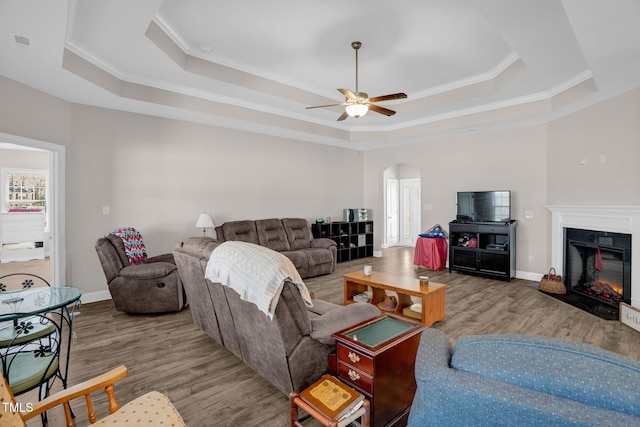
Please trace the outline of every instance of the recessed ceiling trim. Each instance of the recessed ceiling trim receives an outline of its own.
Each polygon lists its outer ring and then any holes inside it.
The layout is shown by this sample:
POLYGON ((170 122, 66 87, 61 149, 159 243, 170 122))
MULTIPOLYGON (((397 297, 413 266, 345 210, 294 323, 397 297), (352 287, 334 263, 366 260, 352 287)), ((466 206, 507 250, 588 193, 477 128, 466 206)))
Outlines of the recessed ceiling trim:
MULTIPOLYGON (((156 24, 160 30, 166 34, 186 56, 183 61, 176 61, 174 57, 174 62, 187 64, 190 56, 198 59, 227 67, 264 79, 269 80, 324 97, 331 103, 334 99, 334 93, 330 92, 289 79, 259 71, 252 67, 233 61, 228 58, 213 54, 205 54, 198 49, 193 49, 181 34, 161 12, 156 12, 151 24, 156 24)), ((411 94, 410 100, 403 102, 409 104, 419 104, 421 99, 430 97, 461 89, 494 80, 501 74, 521 59, 515 52, 511 52, 492 69, 487 72, 411 94)), ((150 27, 146 33, 147 37, 158 46, 159 42, 153 35, 150 27)), ((322 104, 328 101, 304 101, 308 104, 322 104)), ((196 72, 185 67, 185 71, 196 72)), ((205 75, 198 73, 206 77, 212 77, 205 75)))
POLYGON ((120 95, 122 83, 123 79, 95 64, 90 60, 70 49, 65 47, 63 50, 62 61, 62 68, 91 83, 109 92, 118 96, 120 95))
MULTIPOLYGON (((310 134, 309 138, 332 139, 336 138, 340 141, 378 141, 417 136, 421 133, 433 131, 432 127, 436 126, 438 132, 453 131, 461 125, 458 119, 467 118, 466 125, 481 125, 490 121, 491 113, 500 110, 517 108, 507 115, 522 116, 517 111, 526 106, 528 114, 536 115, 547 113, 552 109, 551 103, 546 101, 575 87, 581 83, 589 80, 591 73, 587 71, 560 84, 548 91, 502 101, 430 116, 420 119, 392 125, 378 126, 354 126, 346 130, 340 130, 334 121, 309 120, 307 116, 299 115, 271 107, 193 89, 163 82, 155 82, 155 86, 118 79, 115 75, 105 81, 111 88, 104 87, 120 97, 190 110, 207 115, 214 115, 253 123, 253 125, 283 128, 282 134, 310 134), (120 82, 116 91, 113 78, 120 82)), ((106 77, 92 78, 91 66, 105 73, 101 68, 67 49, 64 64, 66 69, 102 87, 106 77)))
POLYGON ((557 95, 583 83, 589 80, 595 79, 591 70, 586 70, 581 73, 565 81, 560 83, 554 87, 553 87, 546 91, 549 93, 549 97, 557 95))
POLYGON ((108 91, 119 97, 169 107, 183 109, 207 115, 213 115, 271 126, 278 126, 291 131, 315 133, 320 136, 338 138, 344 141, 348 140, 348 131, 334 126, 329 126, 319 121, 312 123, 304 117, 295 115, 245 101, 208 93, 204 97, 204 92, 197 95, 198 91, 191 90, 171 84, 167 84, 165 88, 157 87, 119 79, 103 70, 74 52, 65 48, 65 53, 63 57, 63 68, 108 91))
MULTIPOLYGON (((288 79, 281 76, 259 70, 246 64, 231 60, 230 58, 218 55, 214 53, 206 53, 199 49, 194 49, 188 41, 186 41, 179 31, 159 12, 157 12, 145 33, 148 39, 158 46, 161 50, 165 51, 152 28, 153 24, 157 25, 158 29, 166 34, 186 56, 185 63, 189 62, 189 57, 194 58, 224 67, 226 67, 262 79, 268 80, 283 85, 325 97, 330 100, 334 93, 317 88, 292 79, 288 79)), ((184 71, 195 72, 186 68, 184 71)), ((211 78, 211 75, 208 76, 204 76, 211 78)))
POLYGON ((320 119, 310 120, 302 114, 293 114, 287 111, 273 107, 237 98, 213 93, 163 81, 155 81, 145 78, 130 78, 126 79, 112 74, 83 56, 69 49, 65 49, 63 57, 63 68, 88 81, 120 97, 143 100, 147 102, 172 106, 183 106, 179 101, 172 105, 167 101, 181 95, 196 99, 200 99, 220 104, 229 105, 247 110, 257 111, 279 116, 316 124, 322 126, 329 124, 335 127, 332 122, 328 123, 320 119), (154 89, 157 93, 153 94, 154 89))
MULTIPOLYGON (((434 82, 444 82, 447 76, 460 79, 428 88, 431 75, 425 71, 422 83, 407 101, 397 102, 398 118, 385 122, 367 119, 337 124, 328 108, 315 115, 304 113, 305 105, 333 103, 336 97, 333 91, 314 88, 312 79, 305 84, 288 80, 305 78, 298 73, 288 77, 283 68, 273 67, 284 74, 277 76, 251 65, 251 57, 235 57, 231 39, 219 39, 231 31, 237 42, 240 28, 230 27, 224 32, 207 32, 207 21, 200 30, 191 32, 189 27, 173 26, 170 9, 159 11, 160 3, 145 5, 129 22, 127 37, 114 38, 122 47, 111 45, 106 22, 100 21, 100 9, 90 9, 87 16, 99 23, 100 33, 91 34, 90 19, 77 24, 79 35, 88 38, 66 39, 63 67, 102 89, 95 92, 101 96, 109 92, 104 108, 120 104, 129 111, 223 127, 234 128, 348 148, 376 145, 395 145, 411 140, 427 140, 432 135, 453 135, 471 127, 481 130, 503 123, 526 123, 543 122, 583 107, 609 93, 606 79, 598 72, 600 87, 596 87, 589 63, 574 63, 568 68, 558 57, 554 63, 539 60, 537 47, 518 39, 487 55, 483 52, 490 44, 478 45, 473 54, 460 58, 450 56, 450 49, 430 51, 425 47, 403 52, 402 46, 389 42, 388 53, 402 52, 400 63, 404 67, 416 66, 404 75, 411 77, 422 69, 428 70, 430 54, 446 70, 449 65, 459 67, 450 74, 434 72, 434 82), (130 52, 126 50, 130 39, 140 56, 150 52, 153 63, 163 67, 162 77, 135 61, 127 69, 130 52), (474 66, 471 61, 475 54, 484 56, 483 66, 474 66), (213 53, 206 53, 197 42, 213 44, 213 53), (555 82, 579 72, 559 84, 555 82)), ((70 0, 67 34, 72 31, 77 0, 70 0)), ((313 47, 321 54, 313 60, 325 59, 326 44, 313 47)), ((110 8, 112 23, 117 21, 118 11, 110 8)), ((509 32, 503 29, 498 35, 505 39, 509 32)), ((295 55, 289 55, 282 61, 295 60, 295 55)), ((296 45, 282 44, 283 50, 296 45)), ((264 33, 251 35, 265 37, 264 33)))
POLYGON ((332 98, 319 96, 314 92, 299 88, 294 85, 282 83, 274 79, 258 75, 248 71, 244 71, 221 63, 215 62, 197 55, 193 55, 181 49, 163 29, 156 22, 152 21, 145 32, 146 37, 160 49, 168 58, 185 71, 207 78, 219 80, 231 84, 247 88, 303 104, 307 103, 310 99, 319 104, 333 102, 332 98))
POLYGON ((479 81, 441 92, 432 94, 426 97, 409 100, 403 103, 398 107, 398 111, 404 114, 410 112, 421 110, 425 110, 432 107, 450 104, 464 99, 476 97, 494 92, 513 80, 527 69, 521 58, 517 57, 513 62, 509 62, 509 58, 505 61, 510 63, 496 75, 487 80, 479 81))
POLYGON ((191 50, 189 43, 185 40, 181 33, 170 23, 162 13, 158 11, 154 16, 153 20, 164 33, 171 38, 171 40, 184 52, 188 54, 191 50))
POLYGON ((74 40, 68 40, 66 43, 66 48, 72 52, 106 72, 120 79, 125 79, 125 73, 88 49, 80 43, 74 40))
MULTIPOLYGON (((377 130, 394 131, 411 128, 419 126, 468 116, 467 117, 492 111, 501 110, 530 104, 532 105, 541 101, 551 101, 556 97, 576 88, 581 85, 592 80, 592 73, 588 70, 560 84, 549 90, 536 93, 524 96, 467 108, 429 116, 419 119, 405 122, 393 125, 372 127, 362 126, 355 126, 351 132, 364 131, 372 132, 377 130)), ((551 103, 545 103, 543 108, 537 113, 545 113, 550 111, 551 103)))
POLYGON ((452 91, 477 84, 496 79, 501 74, 518 61, 521 58, 514 52, 512 52, 495 66, 492 70, 466 78, 431 88, 412 94, 411 99, 417 99, 432 96, 452 91))

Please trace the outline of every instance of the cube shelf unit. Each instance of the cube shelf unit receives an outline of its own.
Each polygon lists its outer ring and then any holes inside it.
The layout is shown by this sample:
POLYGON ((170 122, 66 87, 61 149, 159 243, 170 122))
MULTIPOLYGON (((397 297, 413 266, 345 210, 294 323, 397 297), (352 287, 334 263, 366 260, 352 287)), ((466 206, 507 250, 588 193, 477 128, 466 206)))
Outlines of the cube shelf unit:
POLYGON ((341 262, 373 256, 373 221, 362 221, 360 222, 346 222, 316 223, 312 224, 312 230, 314 238, 328 238, 336 242, 337 246, 337 262, 341 262))
POLYGON ((449 222, 449 229, 450 242, 449 251, 449 272, 453 270, 462 273, 475 274, 489 277, 509 280, 515 276, 516 268, 516 220, 505 224, 489 223, 469 223, 449 222), (476 243, 475 247, 464 246, 459 240, 466 241, 473 239, 476 243))

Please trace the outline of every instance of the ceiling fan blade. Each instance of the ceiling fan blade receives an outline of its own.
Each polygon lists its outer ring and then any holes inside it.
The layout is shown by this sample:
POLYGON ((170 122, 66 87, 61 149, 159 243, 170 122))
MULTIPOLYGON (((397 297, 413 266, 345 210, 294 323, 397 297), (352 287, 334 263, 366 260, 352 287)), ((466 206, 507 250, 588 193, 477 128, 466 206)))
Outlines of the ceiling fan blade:
POLYGON ((342 121, 349 117, 349 116, 346 111, 344 111, 341 116, 336 120, 338 121, 342 121))
POLYGON ((387 116, 391 116, 395 114, 396 112, 392 110, 382 107, 378 106, 374 104, 369 104, 368 106, 370 110, 387 116))
POLYGON ((340 92, 348 99, 357 99, 356 95, 350 90, 348 89, 336 89, 340 92))
POLYGON ((306 107, 306 109, 322 108, 327 107, 339 106, 346 105, 345 103, 335 103, 337 104, 332 104, 324 105, 314 106, 306 107))
POLYGON ((396 94, 391 94, 369 98, 370 103, 371 102, 378 102, 396 99, 403 99, 408 97, 405 93, 394 93, 396 94))

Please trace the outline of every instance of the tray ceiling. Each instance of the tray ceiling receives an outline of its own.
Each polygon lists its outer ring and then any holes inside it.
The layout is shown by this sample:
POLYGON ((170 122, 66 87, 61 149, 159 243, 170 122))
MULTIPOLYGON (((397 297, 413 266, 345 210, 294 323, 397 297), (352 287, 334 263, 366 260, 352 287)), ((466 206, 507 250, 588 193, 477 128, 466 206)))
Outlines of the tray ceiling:
POLYGON ((316 2, 290 0, 226 2, 202 0, 116 0, 102 1, 28 0, 0 2, 0 74, 71 102, 240 129, 356 149, 365 149, 534 123, 541 123, 640 86, 640 3, 633 0, 610 2, 599 0, 538 1, 522 0, 406 0, 400 3, 374 0, 327 0, 316 2), (344 101, 337 88, 355 89, 354 39, 363 42, 359 54, 359 88, 372 96, 404 91, 409 98, 379 104, 398 112, 390 118, 371 112, 364 117, 337 122, 341 106, 308 110, 304 107, 344 101))

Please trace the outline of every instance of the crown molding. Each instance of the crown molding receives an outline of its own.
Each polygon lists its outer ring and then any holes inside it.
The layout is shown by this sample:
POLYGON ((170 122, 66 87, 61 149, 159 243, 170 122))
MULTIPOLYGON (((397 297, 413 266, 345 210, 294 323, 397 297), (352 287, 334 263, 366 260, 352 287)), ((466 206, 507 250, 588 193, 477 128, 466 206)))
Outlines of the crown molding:
MULTIPOLYGON (((261 122, 269 115, 285 120, 289 119, 296 123, 307 123, 317 130, 321 128, 340 130, 348 133, 340 137, 316 134, 312 136, 313 131, 304 132, 295 128, 305 128, 299 125, 289 128, 283 127, 279 129, 277 124, 252 123, 248 113, 246 120, 235 118, 231 120, 243 122, 243 126, 230 124, 227 120, 215 120, 212 115, 217 113, 201 109, 190 109, 192 113, 212 118, 212 120, 196 120, 200 122, 215 123, 219 125, 285 137, 339 146, 350 143, 375 144, 383 139, 387 142, 395 140, 412 140, 417 137, 425 138, 422 127, 440 122, 478 115, 495 110, 511 108, 548 100, 575 87, 593 78, 590 71, 586 71, 567 80, 548 90, 525 96, 430 116, 416 120, 404 122, 393 125, 362 126, 354 125, 346 127, 344 123, 312 118, 301 113, 296 113, 266 105, 162 81, 152 81, 146 78, 124 78, 121 73, 113 73, 100 61, 96 61, 96 57, 89 55, 89 59, 82 55, 86 52, 80 48, 80 53, 70 50, 71 53, 85 60, 87 64, 109 73, 121 82, 122 89, 118 96, 145 102, 152 102, 163 97, 162 93, 171 93, 184 96, 193 100, 198 99, 217 104, 232 106, 248 112, 252 111, 262 116, 261 122), (394 138, 391 134, 400 131, 405 131, 404 135, 394 138), (367 138, 360 140, 359 135, 371 133, 367 138), (373 134, 379 136, 372 139, 373 134), (135 92, 136 96, 128 95, 135 92)), ((545 103, 536 114, 549 113, 549 104, 545 103)), ((173 108, 180 108, 183 103, 174 104, 167 100, 163 105, 173 108)), ((456 126, 438 133, 450 134, 460 127, 456 126)), ((470 126, 474 128, 485 127, 486 123, 477 123, 470 126)), ((68 67, 69 71, 74 72, 73 67, 68 67)), ((100 80, 93 83, 100 85, 100 80)))
MULTIPOLYGON (((327 91, 317 87, 309 85, 293 79, 283 77, 279 75, 268 73, 240 62, 231 60, 230 58, 208 52, 204 52, 200 49, 193 47, 167 18, 158 11, 154 16, 152 20, 176 45, 185 55, 234 69, 261 78, 269 80, 298 89, 314 93, 324 97, 335 97, 333 91, 327 91)), ((157 44, 156 40, 149 36, 147 30, 147 36, 153 43, 157 44)))
POLYGON ((68 40, 65 44, 65 48, 70 51, 104 71, 121 80, 126 80, 126 76, 124 72, 87 48, 80 43, 74 40, 68 40))
POLYGON ((511 52, 491 70, 487 72, 479 74, 442 85, 431 88, 412 94, 412 100, 424 98, 449 92, 496 79, 501 74, 518 61, 520 58, 515 52, 511 52))
POLYGON ((190 45, 184 38, 180 32, 174 27, 162 13, 157 11, 153 18, 153 22, 155 22, 162 31, 164 31, 167 36, 185 53, 190 53, 191 50, 190 45))
MULTIPOLYGON (((175 118, 205 123, 337 146, 390 143, 429 138, 429 134, 448 135, 458 134, 471 128, 475 129, 491 127, 493 122, 485 113, 505 109, 505 120, 523 120, 522 109, 516 108, 531 104, 530 121, 556 110, 548 100, 567 92, 588 81, 594 81, 591 70, 586 70, 549 89, 528 95, 426 116, 421 118, 392 124, 362 125, 358 121, 342 122, 326 119, 327 115, 314 116, 262 102, 258 102, 174 83, 126 73, 73 38, 72 27, 78 0, 70 0, 69 16, 65 49, 92 66, 114 77, 114 87, 119 84, 121 91, 112 93, 121 98, 156 104, 161 108, 173 109, 175 118), (468 118, 465 125, 461 118, 468 118)), ((263 94, 275 96, 274 87, 290 87, 288 101, 301 103, 303 98, 315 95, 334 100, 334 93, 266 73, 224 57, 205 52, 189 43, 178 30, 160 11, 156 11, 144 35, 187 72, 195 73, 210 79, 215 73, 207 74, 208 67, 233 74, 234 70, 246 74, 245 78, 263 79, 262 86, 274 82, 270 92, 266 89, 263 94), (162 48, 172 45, 173 58, 162 48)), ((411 94, 410 103, 426 98, 472 91, 487 93, 495 90, 498 79, 506 81, 512 79, 517 66, 526 67, 517 53, 511 52, 488 71, 469 77, 411 94)), ((101 81, 88 77, 86 72, 75 73, 108 91, 101 81)), ((414 106, 429 111, 423 102, 414 106)), ((224 83, 238 84, 233 77, 224 83)), ((584 92, 575 95, 585 97, 584 92)), ((69 71, 74 72, 74 67, 69 67, 69 71)), ((398 105, 408 103, 401 100, 398 105)))

